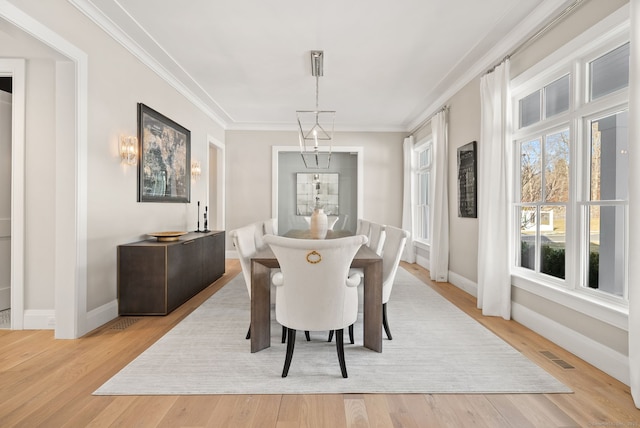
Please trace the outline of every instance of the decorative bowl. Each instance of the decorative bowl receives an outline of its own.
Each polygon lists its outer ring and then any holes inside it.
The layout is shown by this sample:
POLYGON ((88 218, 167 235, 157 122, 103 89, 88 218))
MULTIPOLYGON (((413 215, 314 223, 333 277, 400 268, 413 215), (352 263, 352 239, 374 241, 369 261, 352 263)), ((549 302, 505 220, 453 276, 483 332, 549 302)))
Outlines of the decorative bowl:
POLYGON ((169 231, 165 232, 158 232, 148 233, 149 237, 150 236, 156 237, 159 242, 169 242, 176 241, 180 238, 179 237, 184 235, 188 233, 187 232, 181 231, 169 231))

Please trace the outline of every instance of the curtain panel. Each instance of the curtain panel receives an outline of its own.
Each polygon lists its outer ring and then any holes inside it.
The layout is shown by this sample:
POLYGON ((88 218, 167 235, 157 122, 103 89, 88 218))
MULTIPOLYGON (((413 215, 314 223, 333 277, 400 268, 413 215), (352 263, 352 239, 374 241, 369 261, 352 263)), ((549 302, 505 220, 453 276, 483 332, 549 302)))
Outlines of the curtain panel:
POLYGON ((430 184, 430 194, 433 199, 430 204, 431 208, 430 225, 431 246, 430 259, 430 279, 439 282, 448 282, 449 250, 449 214, 448 191, 448 136, 447 109, 445 108, 432 118, 431 123, 433 134, 433 160, 430 184))
POLYGON ((480 82, 481 100, 481 132, 478 150, 478 295, 477 307, 482 309, 483 315, 500 316, 507 320, 511 318, 511 292, 509 242, 511 176, 510 172, 511 150, 512 144, 509 137, 512 112, 510 106, 509 81, 509 60, 507 59, 492 72, 482 77, 480 82))
POLYGON ((628 153, 629 159, 629 220, 629 255, 628 289, 629 299, 629 323, 628 330, 629 352, 630 382, 631 393, 636 407, 640 408, 640 263, 640 224, 637 220, 640 216, 640 82, 640 0, 631 0, 630 11, 631 42, 629 88, 629 134, 630 148, 628 153))
POLYGON ((410 136, 404 139, 403 146, 403 200, 402 223, 402 229, 406 230, 410 234, 406 242, 405 248, 401 259, 406 262, 411 263, 415 263, 416 259, 416 254, 415 247, 413 243, 414 229, 414 219, 413 196, 415 195, 414 170, 415 161, 414 148, 414 137, 410 136))

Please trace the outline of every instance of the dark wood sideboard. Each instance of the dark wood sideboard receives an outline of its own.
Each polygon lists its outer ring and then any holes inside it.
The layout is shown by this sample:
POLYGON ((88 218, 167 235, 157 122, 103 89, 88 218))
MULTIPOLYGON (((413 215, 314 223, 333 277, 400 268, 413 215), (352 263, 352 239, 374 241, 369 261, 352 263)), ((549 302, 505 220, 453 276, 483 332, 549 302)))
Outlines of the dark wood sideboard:
POLYGON ((225 231, 213 231, 205 233, 189 233, 172 242, 158 242, 155 238, 148 240, 119 245, 117 249, 118 283, 118 302, 120 315, 166 315, 178 307, 222 276, 225 271, 225 231))

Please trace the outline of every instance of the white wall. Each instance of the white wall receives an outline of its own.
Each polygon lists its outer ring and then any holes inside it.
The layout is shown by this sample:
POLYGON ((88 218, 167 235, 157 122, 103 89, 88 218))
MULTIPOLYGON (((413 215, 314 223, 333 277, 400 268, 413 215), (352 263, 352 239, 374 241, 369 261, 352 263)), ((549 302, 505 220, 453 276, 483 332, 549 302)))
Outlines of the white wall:
MULTIPOLYGON (((480 133, 480 94, 479 78, 468 84, 447 103, 450 107, 449 120, 449 192, 450 259, 449 270, 455 274, 475 283, 477 279, 477 269, 478 245, 478 219, 458 217, 457 149, 462 146, 472 141, 479 141, 480 133)), ((477 150, 481 150, 478 143, 477 150)))
MULTIPOLYGON (((228 131, 226 135, 227 175, 227 231, 253 222, 271 218, 271 154, 272 146, 297 146, 298 141, 296 132, 254 131, 228 131)), ((404 134, 398 133, 377 133, 349 132, 335 134, 335 146, 350 146, 363 147, 364 171, 364 199, 363 216, 372 221, 397 226, 401 226, 402 210, 402 145, 404 134)), ((227 249, 233 249, 231 242, 227 238, 227 249)))

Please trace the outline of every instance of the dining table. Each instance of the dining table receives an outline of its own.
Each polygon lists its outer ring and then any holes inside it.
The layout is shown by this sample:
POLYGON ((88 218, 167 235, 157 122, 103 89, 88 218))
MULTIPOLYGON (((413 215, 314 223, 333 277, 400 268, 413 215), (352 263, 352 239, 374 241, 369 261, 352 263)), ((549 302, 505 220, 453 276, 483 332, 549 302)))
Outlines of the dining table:
MULTIPOLYGON (((251 321, 250 328, 251 352, 254 353, 270 347, 271 335, 271 269, 276 269, 280 267, 279 263, 270 247, 266 246, 258 250, 251 259, 251 321)), ((362 245, 357 252, 352 261, 351 268, 362 268, 364 273, 363 290, 363 346, 377 352, 382 352, 382 257, 366 245, 362 245)), ((295 230, 283 235, 294 238, 306 238, 308 232, 295 230)), ((348 235, 337 231, 329 231, 326 239, 336 238, 348 235)))

